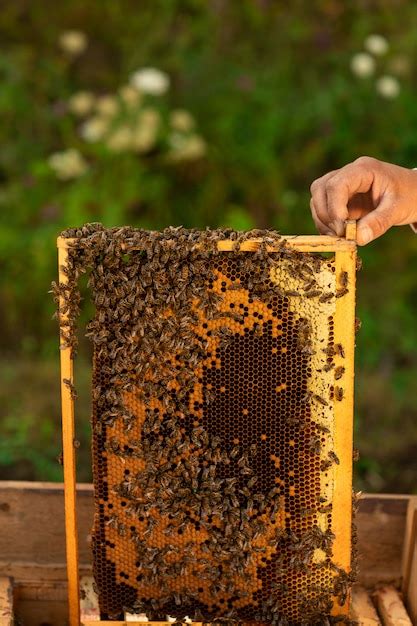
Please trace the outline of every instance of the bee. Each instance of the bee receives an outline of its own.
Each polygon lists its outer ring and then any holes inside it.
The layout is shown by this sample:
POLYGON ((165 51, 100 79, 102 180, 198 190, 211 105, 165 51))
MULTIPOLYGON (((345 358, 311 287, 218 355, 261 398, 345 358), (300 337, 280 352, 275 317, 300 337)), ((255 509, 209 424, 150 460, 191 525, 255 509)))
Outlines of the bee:
POLYGON ((301 420, 297 417, 286 417, 285 420, 286 423, 290 425, 299 425, 301 424, 301 420))
POLYGON ((311 437, 308 445, 309 451, 316 454, 320 454, 321 448, 321 444, 320 437, 313 437, 315 436, 311 437))
POLYGON ((78 396, 75 388, 73 384, 70 379, 64 378, 63 377, 62 381, 66 387, 70 390, 70 395, 72 400, 76 400, 78 396))
POLYGON ((322 349, 322 353, 323 352, 329 357, 333 357, 337 352, 333 346, 332 345, 328 345, 327 348, 322 349))
POLYGON ((322 294, 319 299, 319 302, 324 303, 326 303, 330 301, 334 296, 334 294, 330 292, 326 293, 322 293, 322 294))
POLYGON ((305 297, 308 298, 314 298, 322 295, 322 291, 320 290, 311 290, 304 294, 305 297))
POLYGON ((328 406, 328 402, 324 398, 317 394, 314 394, 313 396, 314 400, 318 402, 320 404, 324 406, 328 406))
MULTIPOLYGON (((310 352, 312 349, 312 343, 310 339, 311 331, 311 326, 307 319, 301 320, 298 328, 297 343, 298 348, 303 352, 310 352)), ((314 350, 312 353, 314 354, 314 350)))
POLYGON ((333 508, 332 504, 328 504, 325 506, 321 506, 317 509, 319 513, 331 513, 333 508))
POLYGON ((349 294, 349 289, 346 289, 346 287, 342 287, 341 289, 337 289, 336 292, 336 298, 341 298, 347 294, 348 292, 349 294))
POLYGON ((345 369, 343 366, 339 366, 335 368, 335 370, 334 374, 335 380, 339 380, 343 375, 345 371, 345 369))
POLYGON ((326 433, 330 433, 330 429, 327 427, 321 424, 316 424, 317 429, 322 432, 328 434, 326 433))
POLYGON ((347 288, 349 283, 349 277, 348 272, 344 271, 341 271, 339 277, 339 282, 342 287, 343 288, 347 288))
POLYGON ((335 354, 337 354, 341 356, 343 358, 345 358, 345 351, 343 346, 341 345, 343 344, 338 343, 335 347, 335 354))
POLYGON ((340 464, 340 460, 339 459, 335 453, 334 451, 329 451, 328 456, 328 457, 338 465, 340 464))
POLYGON ((310 291, 311 289, 317 285, 317 283, 315 279, 312 279, 305 283, 303 287, 305 292, 310 291))
POLYGON ((335 367, 335 364, 332 362, 327 362, 323 367, 323 371, 327 372, 331 370, 331 369, 335 367))
POLYGON ((313 397, 314 395, 312 391, 310 390, 308 390, 304 395, 302 398, 302 402, 306 403, 310 401, 313 397))
POLYGON ((357 332, 361 329, 362 323, 360 319, 356 317, 355 318, 355 332, 357 332))
POLYGON ((300 297, 301 295, 301 294, 294 290, 285 290, 285 292, 284 292, 286 296, 295 297, 300 297))
POLYGON ((327 471, 332 465, 332 463, 330 460, 326 459, 327 460, 322 460, 320 464, 320 470, 323 472, 327 471))
POLYGON ((336 400, 340 401, 342 400, 344 396, 344 392, 343 388, 336 386, 335 389, 334 393, 336 400))

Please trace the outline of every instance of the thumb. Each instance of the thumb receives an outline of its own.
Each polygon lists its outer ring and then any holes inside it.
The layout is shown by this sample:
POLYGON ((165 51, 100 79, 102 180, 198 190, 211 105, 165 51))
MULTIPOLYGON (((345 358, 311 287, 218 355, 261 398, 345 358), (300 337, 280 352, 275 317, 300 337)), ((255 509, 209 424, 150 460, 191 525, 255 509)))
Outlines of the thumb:
POLYGON ((357 224, 357 241, 359 245, 365 245, 368 243, 384 234, 393 224, 392 218, 393 210, 392 212, 393 200, 389 197, 384 197, 376 208, 359 220, 357 224))

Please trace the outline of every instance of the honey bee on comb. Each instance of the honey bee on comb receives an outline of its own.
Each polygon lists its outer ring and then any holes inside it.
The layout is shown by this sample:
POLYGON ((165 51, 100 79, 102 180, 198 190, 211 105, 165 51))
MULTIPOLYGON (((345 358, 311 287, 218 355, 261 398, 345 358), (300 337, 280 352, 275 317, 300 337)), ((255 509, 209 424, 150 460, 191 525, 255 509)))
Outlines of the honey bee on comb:
MULTIPOLYGON (((93 345, 92 420, 92 459, 96 511, 92 536, 93 566, 101 614, 123 620, 124 611, 146 613, 150 619, 172 615, 180 624, 189 615, 201 621, 236 624, 251 621, 288 625, 334 623, 339 611, 342 621, 355 566, 346 553, 337 563, 346 562, 346 571, 333 561, 339 539, 333 531, 334 516, 347 513, 331 503, 334 475, 347 459, 332 450, 337 411, 343 409, 349 392, 333 385, 351 365, 338 337, 341 332, 337 311, 353 288, 351 277, 339 272, 336 259, 300 251, 273 230, 187 229, 178 226, 155 232, 127 227, 107 229, 97 223, 65 231, 61 237, 68 242, 64 279, 52 288, 60 309, 62 343, 75 356, 77 345, 77 321, 80 311, 79 276, 88 271, 95 313, 86 333, 93 345), (326 559, 315 558, 320 551, 326 559)), ((64 383, 72 393, 72 380, 64 383)))

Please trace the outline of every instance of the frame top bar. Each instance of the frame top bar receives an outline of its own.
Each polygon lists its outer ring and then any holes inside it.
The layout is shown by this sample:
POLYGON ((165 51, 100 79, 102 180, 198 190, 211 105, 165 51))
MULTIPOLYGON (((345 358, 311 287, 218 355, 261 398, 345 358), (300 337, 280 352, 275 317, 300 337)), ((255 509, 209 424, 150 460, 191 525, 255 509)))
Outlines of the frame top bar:
MULTIPOLYGON (((283 235, 282 239, 286 241, 289 246, 298 251, 305 252, 325 252, 352 251, 356 249, 356 242, 352 239, 348 239, 324 235, 283 235)), ((240 251, 256 251, 263 238, 254 238, 242 242, 240 246, 240 251)), ((57 237, 57 248, 70 248, 75 245, 78 240, 75 238, 69 238, 57 237)), ((218 241, 218 251, 233 251, 236 242, 229 239, 218 241)), ((270 252, 278 251, 278 248, 274 246, 267 246, 267 250, 270 252)), ((138 248, 125 246, 125 249, 133 250, 138 248)))

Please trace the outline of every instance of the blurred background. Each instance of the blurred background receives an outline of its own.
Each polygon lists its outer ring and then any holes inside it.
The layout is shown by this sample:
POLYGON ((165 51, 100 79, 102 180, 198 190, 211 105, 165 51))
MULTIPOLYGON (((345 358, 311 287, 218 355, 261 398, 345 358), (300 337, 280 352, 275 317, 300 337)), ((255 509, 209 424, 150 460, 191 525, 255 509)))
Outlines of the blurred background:
MULTIPOLYGON (((0 351, 0 479, 62 480, 62 468, 56 460, 61 448, 58 335, 49 283, 56 277, 56 236, 62 229, 92 221, 157 229, 180 224, 189 227, 275 228, 285 234, 315 233, 309 210, 309 186, 315 178, 364 154, 409 167, 417 166, 417 3, 404 0, 326 0, 285 2, 268 0, 121 0, 41 2, 1 2, 0 21, 0 351)), ((369 491, 417 493, 417 238, 408 227, 400 227, 360 251, 364 267, 358 278, 358 314, 363 324, 357 338, 356 443, 362 455, 356 466, 356 486, 369 491)), ((89 480, 89 355, 86 347, 77 362, 79 457, 79 480, 89 480)))

